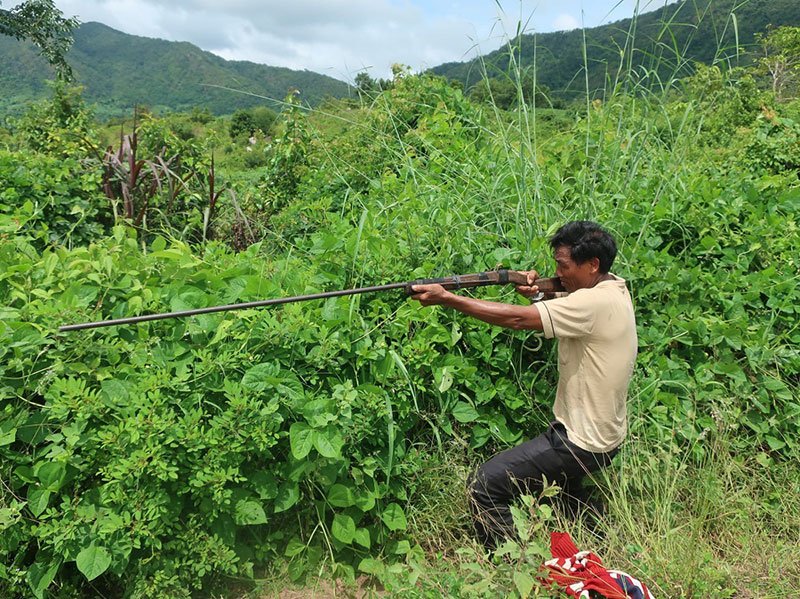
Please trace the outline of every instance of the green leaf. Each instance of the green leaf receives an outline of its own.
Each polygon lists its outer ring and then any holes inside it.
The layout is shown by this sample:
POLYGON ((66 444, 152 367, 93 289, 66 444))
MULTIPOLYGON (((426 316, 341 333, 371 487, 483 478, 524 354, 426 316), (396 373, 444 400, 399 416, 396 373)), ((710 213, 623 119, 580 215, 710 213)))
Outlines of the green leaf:
POLYGON ((234 519, 237 525, 255 525, 267 523, 267 517, 261 504, 254 500, 241 500, 236 503, 234 519))
POLYGON ((782 440, 770 435, 766 435, 765 439, 770 447, 771 450, 775 451, 779 451, 785 447, 786 443, 782 440))
POLYGON ((308 565, 305 560, 299 559, 295 559, 289 561, 287 568, 290 579, 294 582, 299 582, 302 577, 306 574, 306 569, 308 565))
POLYGON ((103 547, 92 544, 87 548, 83 549, 77 556, 76 560, 76 564, 80 572, 84 574, 89 581, 93 580, 105 572, 108 568, 111 562, 111 557, 108 551, 103 547))
POLYGON ((260 499, 265 500, 270 500, 277 497, 278 491, 277 483, 274 475, 268 472, 260 471, 248 477, 254 491, 258 494, 260 499))
POLYGON ((475 408, 467 402, 459 401, 453 409, 452 414, 456 420, 462 423, 467 423, 472 422, 478 419, 479 414, 475 408))
POLYGON ((258 393, 262 393, 267 390, 274 389, 279 395, 295 400, 303 398, 303 385, 295 375, 282 369, 279 363, 260 363, 249 369, 242 378, 242 386, 251 391, 258 393))
POLYGON ((0 432, 0 447, 12 444, 15 440, 17 429, 12 427, 10 430, 6 431, 0 432))
POLYGON ((354 535, 354 541, 363 547, 369 549, 371 545, 371 538, 368 529, 364 528, 358 528, 354 535))
POLYGON ((331 528, 331 532, 334 538, 345 544, 350 544, 353 542, 356 532, 356 527, 352 517, 345 514, 335 514, 331 528))
POLYGON ((390 530, 394 531, 407 529, 407 521, 404 513, 401 507, 395 503, 392 503, 385 509, 381 515, 382 520, 390 530))
POLYGON ((51 494, 50 490, 43 489, 36 487, 29 487, 27 495, 29 508, 33 515, 36 517, 40 516, 48 506, 51 494))
POLYGON ((299 499, 299 488, 297 484, 293 483, 286 483, 279 489, 277 497, 274 504, 274 512, 278 513, 286 510, 293 506, 299 499))
POLYGON ((373 509, 375 505, 375 496, 372 492, 366 491, 355 496, 355 505, 363 512, 367 512, 373 509))
POLYGON ((151 244, 151 250, 155 252, 160 252, 166 249, 166 241, 161 235, 156 235, 151 244))
POLYGON ((8 528, 18 521, 20 517, 18 508, 19 504, 15 502, 15 507, 0 508, 0 532, 8 528))
POLYGON ((354 495, 351 489, 343 484, 336 484, 332 485, 328 492, 328 500, 334 507, 349 507, 355 504, 355 500, 354 495))
POLYGON ((300 541, 298 537, 293 537, 289 542, 283 554, 287 557, 293 557, 303 552, 306 548, 306 544, 300 541))
POLYGON ((449 366, 445 366, 436 374, 439 375, 435 378, 439 379, 439 383, 438 388, 439 392, 443 393, 449 389, 452 385, 454 379, 452 370, 449 366))
POLYGON ((290 437, 290 445, 293 456, 298 460, 302 460, 307 456, 314 445, 315 433, 305 422, 295 422, 290 427, 289 435, 290 437))
POLYGON ((516 571, 513 576, 514 583, 520 595, 521 599, 527 598, 530 594, 534 585, 534 580, 528 573, 520 571, 516 571))
POLYGON ((37 471, 37 476, 43 487, 47 490, 55 492, 58 491, 62 484, 65 476, 65 468, 63 464, 55 462, 47 462, 40 466, 37 471))
POLYGON ((101 390, 104 397, 111 405, 120 404, 124 404, 129 398, 129 393, 128 386, 122 381, 115 379, 108 379, 101 382, 101 390))
POLYGON ((255 392, 260 393, 270 388, 274 388, 279 379, 279 368, 276 364, 270 363, 261 363, 250 368, 244 375, 242 379, 242 384, 245 388, 255 392))
POLYGON ((343 440, 340 434, 334 429, 329 427, 322 431, 320 430, 314 431, 313 440, 314 446, 323 457, 330 458, 340 458, 343 445, 343 440))
POLYGON ((370 558, 365 558, 359 563, 358 568, 359 571, 376 576, 380 576, 384 572, 385 568, 384 564, 376 559, 370 558))
POLYGON ((404 555, 409 553, 411 549, 410 542, 404 539, 396 542, 391 545, 391 552, 398 555, 404 555))
POLYGON ((32 564, 29 569, 26 576, 27 581, 34 595, 38 599, 42 599, 45 591, 53 581, 62 561, 58 560, 47 564, 43 564, 37 561, 32 564))

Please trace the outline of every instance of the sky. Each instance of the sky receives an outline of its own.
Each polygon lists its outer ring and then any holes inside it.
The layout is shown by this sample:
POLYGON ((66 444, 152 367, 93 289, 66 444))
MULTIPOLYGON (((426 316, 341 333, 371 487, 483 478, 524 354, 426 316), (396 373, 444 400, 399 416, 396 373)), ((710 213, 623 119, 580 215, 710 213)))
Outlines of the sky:
MULTIPOLYGON (((229 60, 243 60, 301 70, 305 69, 351 82, 359 72, 365 71, 375 78, 390 78, 392 64, 400 62, 416 72, 450 61, 464 61, 497 49, 521 27, 525 33, 540 33, 594 26, 631 17, 635 11, 648 12, 664 5, 665 0, 260 0, 56 0, 55 5, 68 17, 76 16, 81 22, 96 21, 129 34, 175 41, 185 41, 229 60)), ((7 8, 16 2, 5 2, 7 8)))

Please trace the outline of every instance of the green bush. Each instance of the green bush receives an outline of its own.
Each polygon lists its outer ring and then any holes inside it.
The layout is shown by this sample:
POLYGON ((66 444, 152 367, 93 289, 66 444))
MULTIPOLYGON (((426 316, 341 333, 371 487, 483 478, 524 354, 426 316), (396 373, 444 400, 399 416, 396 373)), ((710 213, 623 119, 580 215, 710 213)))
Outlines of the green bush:
POLYGON ((26 152, 12 152, 0 150, 0 235, 31 239, 40 248, 49 245, 77 245, 89 243, 104 234, 110 224, 110 209, 107 201, 100 192, 100 174, 86 170, 85 164, 74 158, 60 158, 26 152))

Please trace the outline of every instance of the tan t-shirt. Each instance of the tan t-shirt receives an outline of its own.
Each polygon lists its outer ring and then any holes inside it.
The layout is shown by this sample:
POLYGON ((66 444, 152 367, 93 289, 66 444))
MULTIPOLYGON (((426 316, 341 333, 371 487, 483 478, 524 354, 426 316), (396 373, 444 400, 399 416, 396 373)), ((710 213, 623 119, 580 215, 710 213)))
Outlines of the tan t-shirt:
POLYGON ((637 333, 632 301, 623 279, 617 277, 613 280, 603 281, 592 288, 581 289, 562 297, 534 304, 540 312, 545 337, 559 339, 558 358, 559 379, 553 415, 565 426, 569 440, 585 450, 597 453, 610 451, 621 443, 627 431, 626 408, 627 392, 637 352, 637 333))

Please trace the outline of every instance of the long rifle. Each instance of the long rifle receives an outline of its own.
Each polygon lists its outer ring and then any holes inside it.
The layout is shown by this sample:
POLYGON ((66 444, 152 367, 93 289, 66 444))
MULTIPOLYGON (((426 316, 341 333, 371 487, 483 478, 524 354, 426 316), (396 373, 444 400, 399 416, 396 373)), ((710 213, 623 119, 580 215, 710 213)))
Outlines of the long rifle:
MULTIPOLYGON (((238 310, 312 300, 399 289, 404 289, 407 295, 412 295, 412 285, 438 284, 449 290, 455 290, 482 286, 507 284, 528 285, 526 273, 507 269, 498 270, 439 278, 423 279, 413 281, 327 292, 305 295, 210 307, 165 313, 150 314, 141 316, 59 326, 61 332, 130 324, 155 320, 184 317, 226 311, 238 310)), ((538 278, 534 284, 539 287, 539 293, 549 293, 565 291, 559 278, 538 278)))

